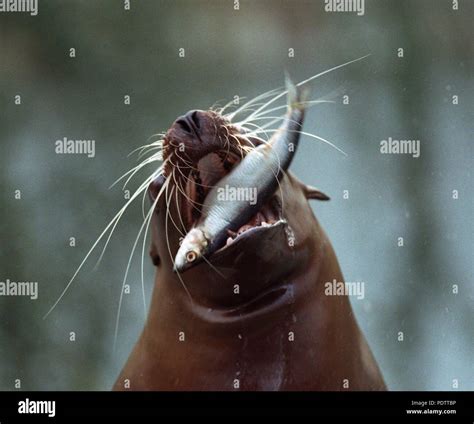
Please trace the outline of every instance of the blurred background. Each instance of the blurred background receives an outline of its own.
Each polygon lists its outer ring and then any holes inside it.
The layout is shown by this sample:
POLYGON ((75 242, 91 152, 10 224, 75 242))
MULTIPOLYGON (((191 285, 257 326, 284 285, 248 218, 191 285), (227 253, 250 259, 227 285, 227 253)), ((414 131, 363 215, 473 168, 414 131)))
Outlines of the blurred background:
MULTIPOLYGON (((473 1, 459 0, 459 10, 453 10, 451 0, 365 0, 365 14, 324 12, 324 1, 284 0, 240 1, 240 10, 234 10, 234 0, 131 1, 131 10, 126 11, 122 0, 79 1, 39 0, 39 15, 0 13, 0 281, 38 281, 39 300, 0 297, 0 390, 15 390, 15 380, 20 378, 22 390, 109 390, 144 325, 139 252, 134 258, 129 276, 130 292, 124 298, 116 349, 112 345, 122 281, 129 255, 142 220, 139 202, 124 216, 100 265, 94 270, 99 251, 91 257, 63 299, 47 319, 43 319, 102 230, 126 201, 120 186, 108 189, 117 178, 137 163, 137 156, 126 156, 188 110, 226 102, 237 95, 249 98, 282 85, 286 69, 296 81, 370 53, 369 58, 328 74, 311 82, 313 99, 332 95, 335 103, 315 106, 307 115, 305 130, 330 140, 346 152, 348 157, 315 140, 304 137, 292 169, 301 179, 331 195, 331 202, 313 204, 315 213, 331 239, 338 256, 346 281, 365 281, 365 300, 351 299, 359 321, 391 390, 457 390, 474 390, 473 233, 472 161, 473 155, 473 1), (380 141, 388 138, 421 140, 421 157, 380 154, 380 141), (96 156, 55 154, 55 141, 62 139, 95 139, 96 156), (179 48, 185 48, 185 58, 179 57, 179 48), (15 190, 21 190, 21 200, 15 199, 15 190), (70 237, 76 238, 76 247, 70 247, 70 237), (398 237, 404 238, 404 247, 398 247, 398 237), (76 58, 69 57, 71 47, 76 50, 76 58), (130 105, 124 104, 126 94, 131 98, 130 105)), ((148 255, 145 259, 145 293, 149 302, 154 271, 148 255)), ((136 184, 154 169, 150 168, 136 180, 136 184)))

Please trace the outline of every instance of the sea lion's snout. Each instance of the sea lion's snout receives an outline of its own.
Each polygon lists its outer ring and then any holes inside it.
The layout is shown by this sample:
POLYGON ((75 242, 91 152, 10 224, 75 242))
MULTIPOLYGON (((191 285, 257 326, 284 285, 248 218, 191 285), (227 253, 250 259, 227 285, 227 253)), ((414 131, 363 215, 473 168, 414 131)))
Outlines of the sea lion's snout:
MULTIPOLYGON (((212 111, 192 110, 177 118, 168 130, 164 138, 163 147, 163 159, 169 158, 170 166, 180 166, 186 175, 191 168, 194 168, 203 157, 213 152, 224 151, 225 145, 228 141, 228 135, 236 130, 232 128, 230 123, 217 113, 212 111)), ((237 154, 237 148, 231 146, 230 150, 237 154)), ((169 174, 169 166, 164 172, 169 174)))
POLYGON ((213 111, 192 110, 176 119, 166 133, 163 140, 164 178, 170 180, 175 189, 174 198, 178 197, 180 215, 175 221, 185 226, 181 231, 188 232, 200 216, 203 202, 210 189, 238 163, 245 153, 241 149, 246 142, 235 127, 221 115, 213 111))

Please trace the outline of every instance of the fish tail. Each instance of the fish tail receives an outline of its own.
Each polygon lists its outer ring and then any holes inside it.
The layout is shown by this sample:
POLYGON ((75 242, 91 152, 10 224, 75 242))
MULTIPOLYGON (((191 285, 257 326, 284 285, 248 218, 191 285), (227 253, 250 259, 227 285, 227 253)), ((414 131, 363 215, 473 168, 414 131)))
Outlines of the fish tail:
POLYGON ((288 104, 288 110, 296 109, 305 110, 305 103, 309 97, 310 91, 308 87, 303 88, 295 85, 287 73, 285 75, 285 81, 286 89, 288 94, 287 98, 288 104))

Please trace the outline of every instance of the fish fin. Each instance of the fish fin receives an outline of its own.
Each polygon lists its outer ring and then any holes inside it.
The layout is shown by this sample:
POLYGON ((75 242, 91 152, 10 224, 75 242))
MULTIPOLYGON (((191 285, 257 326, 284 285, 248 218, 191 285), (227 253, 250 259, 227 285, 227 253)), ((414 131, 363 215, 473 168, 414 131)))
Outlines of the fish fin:
POLYGON ((304 185, 303 188, 305 196, 308 199, 312 199, 325 201, 330 200, 330 197, 325 194, 319 190, 313 187, 308 185, 304 185))

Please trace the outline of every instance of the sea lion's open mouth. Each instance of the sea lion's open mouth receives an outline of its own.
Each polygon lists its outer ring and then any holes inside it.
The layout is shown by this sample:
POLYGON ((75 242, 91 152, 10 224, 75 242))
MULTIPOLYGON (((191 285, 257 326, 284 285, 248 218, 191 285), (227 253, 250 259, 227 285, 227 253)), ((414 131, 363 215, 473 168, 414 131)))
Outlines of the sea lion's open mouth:
POLYGON ((232 245, 237 240, 241 237, 250 235, 251 234, 255 235, 259 232, 256 230, 267 228, 283 221, 281 217, 281 205, 278 197, 275 195, 264 205, 250 221, 239 228, 238 231, 234 232, 229 231, 229 236, 226 241, 225 247, 232 245))
POLYGON ((289 167, 298 144, 301 126, 304 118, 305 94, 288 80, 287 85, 288 100, 287 111, 281 125, 268 141, 260 138, 256 144, 247 136, 253 132, 242 131, 223 116, 210 111, 191 111, 176 120, 163 139, 163 152, 165 177, 172 176, 181 202, 177 200, 181 221, 186 233, 175 256, 173 268, 174 272, 183 272, 212 257, 217 251, 232 247, 239 238, 251 231, 264 231, 281 220, 281 207, 275 194, 278 190, 278 185, 289 167))
MULTIPOLYGON (((181 213, 185 219, 187 230, 191 228, 201 219, 203 204, 209 192, 214 185, 240 163, 241 157, 233 153, 222 151, 210 153, 201 158, 189 173, 183 195, 185 199, 181 206, 181 213)), ((264 229, 283 222, 282 215, 281 201, 277 192, 265 203, 250 220, 234 231, 228 230, 227 238, 218 247, 216 254, 232 245, 236 241, 243 237, 256 236, 264 229)), ((229 202, 234 201, 236 197, 248 197, 249 204, 256 201, 250 188, 242 187, 229 187, 228 191, 222 193, 223 199, 227 196, 229 202)))

